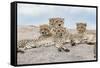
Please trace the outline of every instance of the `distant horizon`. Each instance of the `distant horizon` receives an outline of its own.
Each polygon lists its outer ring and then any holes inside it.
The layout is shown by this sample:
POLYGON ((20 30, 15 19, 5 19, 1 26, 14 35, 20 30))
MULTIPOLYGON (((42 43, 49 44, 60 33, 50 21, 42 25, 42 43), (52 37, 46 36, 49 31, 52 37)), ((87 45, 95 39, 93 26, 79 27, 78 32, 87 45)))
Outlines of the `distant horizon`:
MULTIPOLYGON (((39 27, 39 25, 17 25, 17 27, 23 27, 32 26, 39 27)), ((87 29, 91 30, 95 30, 97 29, 91 28, 86 27, 88 28, 87 29)), ((77 29, 75 28, 71 28, 64 26, 65 27, 69 29, 77 29)))

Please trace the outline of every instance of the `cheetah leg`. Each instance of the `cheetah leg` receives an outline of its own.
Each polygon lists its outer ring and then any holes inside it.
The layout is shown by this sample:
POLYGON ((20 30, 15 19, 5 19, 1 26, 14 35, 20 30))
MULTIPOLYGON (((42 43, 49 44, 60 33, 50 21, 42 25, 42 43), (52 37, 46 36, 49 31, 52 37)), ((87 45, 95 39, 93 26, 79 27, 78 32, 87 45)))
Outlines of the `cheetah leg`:
POLYGON ((63 51, 62 50, 62 44, 56 43, 56 45, 55 45, 59 52, 63 51))
POLYGON ((59 52, 63 51, 62 50, 66 52, 67 52, 71 51, 69 49, 64 47, 63 44, 56 44, 56 48, 57 47, 59 52))
POLYGON ((67 48, 63 47, 62 48, 65 52, 69 52, 71 51, 67 48))
POLYGON ((71 46, 76 46, 76 44, 74 40, 71 40, 71 46))

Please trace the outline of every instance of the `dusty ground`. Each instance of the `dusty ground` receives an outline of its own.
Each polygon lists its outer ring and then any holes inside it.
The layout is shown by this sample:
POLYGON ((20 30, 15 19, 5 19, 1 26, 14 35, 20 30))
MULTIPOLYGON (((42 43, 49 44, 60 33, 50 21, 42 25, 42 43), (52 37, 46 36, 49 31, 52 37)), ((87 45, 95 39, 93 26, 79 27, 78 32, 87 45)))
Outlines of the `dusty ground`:
MULTIPOLYGON (((30 64, 45 63, 59 62, 63 62, 78 61, 93 60, 95 60, 93 50, 94 52, 94 46, 92 45, 82 44, 75 46, 73 46, 73 47, 69 44, 64 45, 69 49, 70 49, 70 52, 63 52, 65 51, 59 52, 56 47, 52 46, 48 47, 43 47, 30 49, 26 50, 24 54, 18 53, 17 56, 17 63, 20 64, 30 64)), ((39 28, 34 26, 26 26, 18 28, 18 40, 25 39, 31 39, 38 38, 39 34, 38 32, 39 28)), ((94 32, 93 30, 92 32, 94 32)))

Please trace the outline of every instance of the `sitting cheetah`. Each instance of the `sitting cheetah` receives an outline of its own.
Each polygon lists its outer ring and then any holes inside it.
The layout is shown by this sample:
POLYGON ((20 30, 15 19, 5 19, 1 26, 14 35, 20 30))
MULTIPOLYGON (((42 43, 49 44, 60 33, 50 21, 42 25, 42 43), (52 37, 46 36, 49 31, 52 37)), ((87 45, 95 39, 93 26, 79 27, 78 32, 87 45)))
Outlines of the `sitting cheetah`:
MULTIPOLYGON (((55 18, 50 18, 49 21, 49 26, 51 29, 51 33, 54 34, 52 35, 57 34, 55 33, 57 29, 65 27, 64 26, 64 18, 61 18, 57 17, 55 18)), ((63 44, 70 43, 70 34, 67 28, 66 29, 66 38, 65 36, 66 42, 63 44)))
POLYGON ((86 35, 87 35, 86 28, 87 24, 85 23, 77 23, 76 25, 76 29, 77 31, 76 32, 72 34, 71 38, 72 40, 71 39, 72 45, 73 47, 74 45, 72 44, 78 43, 77 44, 85 42, 86 38, 87 40, 86 35), (76 43, 74 43, 74 42, 75 42, 76 43))
POLYGON ((79 44, 80 43, 95 43, 97 41, 94 40, 95 36, 95 35, 88 33, 86 28, 87 24, 85 23, 77 23, 76 30, 78 31, 72 34, 72 43, 74 40, 74 42, 79 44))
POLYGON ((74 46, 77 44, 83 43, 91 45, 94 45, 94 58, 96 55, 96 35, 92 34, 93 33, 88 33, 86 28, 87 24, 85 23, 77 23, 77 25, 75 26, 77 26, 76 30, 78 31, 74 33, 73 33, 71 37, 71 45, 74 46))
POLYGON ((54 39, 55 45, 58 49, 58 51, 62 51, 63 50, 67 52, 71 51, 63 46, 64 44, 62 43, 66 42, 66 28, 62 27, 60 27, 55 30, 54 39))

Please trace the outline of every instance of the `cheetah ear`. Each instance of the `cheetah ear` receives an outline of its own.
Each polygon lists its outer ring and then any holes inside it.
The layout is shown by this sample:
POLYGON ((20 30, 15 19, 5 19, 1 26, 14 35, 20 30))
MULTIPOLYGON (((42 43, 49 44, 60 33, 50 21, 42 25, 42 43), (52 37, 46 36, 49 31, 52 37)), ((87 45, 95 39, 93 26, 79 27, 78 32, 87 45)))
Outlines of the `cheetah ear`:
POLYGON ((79 26, 79 23, 76 23, 76 26, 79 26))
POLYGON ((84 22, 84 26, 87 26, 86 22, 85 24, 84 22))
POLYGON ((49 22, 53 22, 54 21, 52 17, 51 19, 50 17, 49 22))
POLYGON ((64 21, 64 18, 61 19, 64 21))

